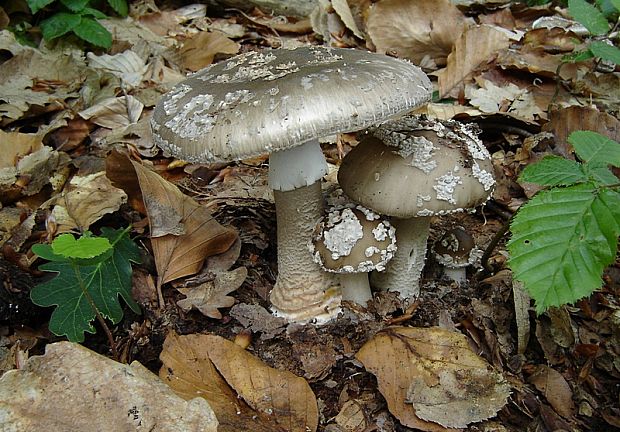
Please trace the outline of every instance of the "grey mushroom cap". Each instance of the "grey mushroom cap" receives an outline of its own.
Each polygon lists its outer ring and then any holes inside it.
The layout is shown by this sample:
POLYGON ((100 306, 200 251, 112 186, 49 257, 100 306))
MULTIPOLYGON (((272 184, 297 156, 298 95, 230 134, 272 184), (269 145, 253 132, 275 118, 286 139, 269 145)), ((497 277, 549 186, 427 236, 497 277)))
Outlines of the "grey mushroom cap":
POLYGON ((244 53, 201 70, 177 85, 161 99, 155 108, 151 122, 155 144, 175 157, 192 162, 232 161, 290 148, 330 134, 359 130, 378 123, 419 106, 430 99, 432 87, 428 77, 417 67, 407 61, 359 50, 312 46, 293 49, 278 49, 244 53))
POLYGON ((473 238, 464 228, 458 227, 448 231, 434 244, 434 252, 436 260, 440 264, 450 268, 458 268, 473 265, 481 255, 481 251, 477 249, 473 238))
POLYGON ((400 218, 407 218, 451 213, 469 210, 486 202, 492 193, 495 184, 491 159, 489 153, 470 126, 454 121, 429 120, 422 116, 406 116, 375 128, 344 158, 338 174, 338 180, 343 190, 352 200, 380 213, 400 218))

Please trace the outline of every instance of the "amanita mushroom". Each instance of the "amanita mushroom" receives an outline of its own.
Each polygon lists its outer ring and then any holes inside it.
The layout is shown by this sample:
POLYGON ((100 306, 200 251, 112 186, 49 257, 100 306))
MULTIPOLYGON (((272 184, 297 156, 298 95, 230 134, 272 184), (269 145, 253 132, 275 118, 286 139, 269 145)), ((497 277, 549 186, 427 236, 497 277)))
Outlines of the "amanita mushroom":
POLYGON ((393 256, 396 250, 396 243, 395 230, 385 218, 372 211, 361 206, 336 207, 330 210, 325 218, 320 221, 315 228, 309 247, 315 261, 326 271, 339 274, 342 287, 342 299, 351 301, 366 307, 367 302, 372 299, 368 277, 370 271, 384 271, 387 263, 393 256))
POLYGON ((393 216, 391 220, 398 237, 398 248, 393 260, 389 263, 385 272, 372 274, 371 283, 379 289, 398 291, 403 299, 410 301, 419 295, 419 282, 424 264, 431 216, 470 210, 487 201, 495 183, 492 173, 492 166, 489 153, 470 126, 454 121, 429 120, 424 117, 408 116, 384 124, 376 128, 345 156, 339 171, 338 180, 345 194, 354 201, 382 214, 393 216))
POLYGON ((332 274, 324 273, 308 253, 306 244, 316 223, 322 216, 322 204, 320 180, 326 171, 326 163, 318 143, 318 138, 336 133, 359 130, 398 115, 428 101, 431 94, 431 83, 420 69, 406 61, 358 50, 340 49, 312 46, 292 50, 282 49, 245 53, 204 69, 175 86, 156 106, 151 122, 155 144, 174 156, 192 162, 210 162, 238 160, 270 152, 269 182, 274 192, 277 219, 278 255, 278 276, 270 297, 275 314, 297 322, 324 322, 335 316, 339 310, 340 294, 332 274))
POLYGON ((466 282, 466 267, 474 264, 482 256, 482 251, 476 247, 473 237, 462 227, 457 227, 446 232, 440 239, 436 241, 433 250, 436 261, 443 266, 443 273, 447 278, 452 280, 459 284, 466 282))

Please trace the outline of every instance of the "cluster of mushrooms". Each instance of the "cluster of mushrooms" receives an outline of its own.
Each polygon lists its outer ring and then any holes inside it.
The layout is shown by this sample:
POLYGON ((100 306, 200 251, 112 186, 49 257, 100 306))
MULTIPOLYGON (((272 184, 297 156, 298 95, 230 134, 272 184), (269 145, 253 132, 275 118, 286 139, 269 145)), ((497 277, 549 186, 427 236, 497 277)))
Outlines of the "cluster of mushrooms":
POLYGON ((273 190, 277 221, 278 276, 270 296, 273 313, 294 322, 324 323, 338 315, 342 298, 364 304, 371 298, 367 272, 374 270, 371 282, 379 289, 397 291, 405 301, 419 295, 419 282, 425 256, 431 216, 470 209, 487 201, 494 183, 489 153, 468 126, 452 121, 437 121, 403 114, 427 102, 431 98, 432 86, 427 76, 410 62, 360 50, 311 46, 292 49, 277 49, 242 54, 202 70, 175 86, 156 106, 151 123, 155 144, 174 157, 196 163, 233 161, 269 153, 269 185, 273 190), (354 204, 330 210, 325 216, 320 183, 328 168, 317 139, 339 133, 359 131, 369 128, 369 132, 343 160, 338 175, 339 185, 354 204))

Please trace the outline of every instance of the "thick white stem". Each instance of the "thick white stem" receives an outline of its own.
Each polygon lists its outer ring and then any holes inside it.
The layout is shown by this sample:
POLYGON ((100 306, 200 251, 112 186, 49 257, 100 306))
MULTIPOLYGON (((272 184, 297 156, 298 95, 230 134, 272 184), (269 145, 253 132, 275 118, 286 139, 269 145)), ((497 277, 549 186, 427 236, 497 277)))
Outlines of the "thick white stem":
POLYGON ((342 300, 345 300, 357 303, 365 307, 368 301, 372 300, 372 296, 369 283, 368 273, 364 272, 360 272, 358 273, 344 273, 340 274, 340 283, 342 287, 342 300))
POLYGON ((401 298, 411 301, 419 296, 420 290, 419 284, 425 260, 430 223, 430 217, 417 217, 408 219, 392 219, 391 223, 396 228, 397 249, 393 258, 387 265, 385 272, 373 272, 371 278, 372 285, 381 290, 398 291, 401 298))
POLYGON ((296 188, 312 185, 316 182, 321 180, 324 175, 327 174, 328 168, 318 140, 310 140, 310 141, 290 149, 277 151, 270 154, 269 163, 269 185, 272 189, 280 191, 290 191, 296 188))
POLYGON ((274 190, 274 196, 276 208, 277 228, 278 276, 270 297, 274 313, 291 321, 323 323, 335 317, 339 312, 341 299, 339 286, 334 275, 324 272, 313 260, 307 246, 314 227, 323 214, 323 206, 320 182, 316 181, 309 185, 285 192, 274 190))

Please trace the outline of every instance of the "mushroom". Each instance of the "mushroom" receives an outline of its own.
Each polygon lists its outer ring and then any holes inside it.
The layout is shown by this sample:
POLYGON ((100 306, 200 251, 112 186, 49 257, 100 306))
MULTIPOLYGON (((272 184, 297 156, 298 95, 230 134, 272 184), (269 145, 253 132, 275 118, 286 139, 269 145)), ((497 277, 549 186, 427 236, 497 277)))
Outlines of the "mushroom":
POLYGON ((245 53, 203 69, 177 85, 161 99, 155 108, 151 123, 155 143, 173 156, 192 162, 217 162, 237 160, 270 152, 269 183, 274 192, 277 222, 278 276, 270 297, 275 314, 297 322, 326 322, 338 313, 340 301, 339 289, 332 275, 323 272, 308 253, 306 244, 323 210, 320 181, 327 169, 317 138, 343 132, 356 131, 396 116, 428 101, 431 94, 431 83, 419 68, 406 61, 358 50, 310 46, 291 50, 281 49, 245 53))
POLYGON ((473 238, 463 227, 458 227, 446 232, 435 244, 433 249, 435 258, 439 264, 443 265, 443 274, 448 278, 460 284, 466 282, 466 267, 475 263, 481 256, 481 251, 476 246, 473 238))
POLYGON ((338 180, 345 194, 354 201, 382 214, 392 216, 391 223, 395 227, 398 238, 398 250, 384 273, 373 273, 370 280, 374 286, 382 290, 398 291, 401 297, 408 302, 419 296, 419 282, 424 264, 431 216, 466 211, 486 202, 495 184, 490 156, 471 126, 454 121, 429 120, 422 116, 408 116, 386 123, 374 129, 352 150, 344 158, 338 174, 338 180))
POLYGON ((345 207, 334 207, 316 226, 311 240, 308 245, 315 261, 326 271, 340 274, 340 283, 342 287, 342 299, 354 302, 364 306, 372 299, 368 277, 368 273, 373 270, 383 271, 387 263, 393 256, 396 249, 396 243, 395 230, 387 220, 376 213, 361 206, 350 205, 345 207))

